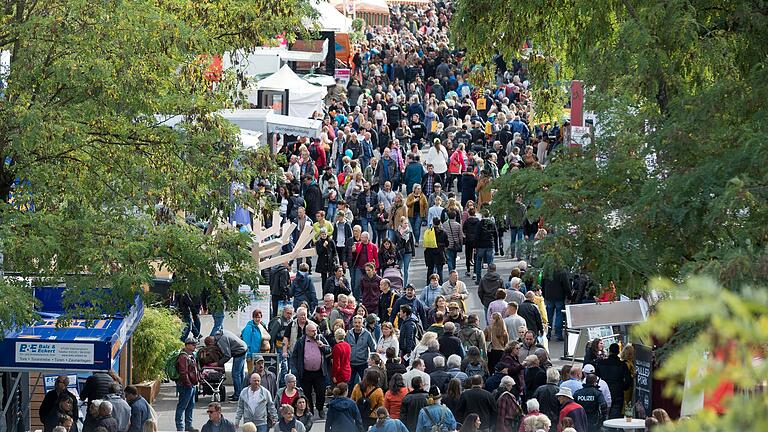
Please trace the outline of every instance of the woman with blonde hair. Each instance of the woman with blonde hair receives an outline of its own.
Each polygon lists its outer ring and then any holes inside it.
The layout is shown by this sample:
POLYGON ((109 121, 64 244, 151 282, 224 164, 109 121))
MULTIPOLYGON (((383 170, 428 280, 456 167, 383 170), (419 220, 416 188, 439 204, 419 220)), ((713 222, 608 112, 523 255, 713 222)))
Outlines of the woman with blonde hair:
POLYGON ((387 349, 391 347, 395 349, 396 355, 399 355, 399 341, 392 323, 388 321, 383 321, 381 324, 381 335, 377 342, 376 351, 382 359, 382 363, 387 361, 386 354, 387 349))
POLYGON ((423 334, 421 339, 418 343, 414 349, 411 354, 411 366, 414 360, 427 351, 430 341, 437 341, 438 337, 437 333, 428 331, 423 334))
POLYGON ((490 344, 490 348, 488 352, 488 366, 489 370, 493 371, 495 366, 503 356, 505 347, 509 341, 509 336, 503 319, 500 313, 496 312, 491 315, 491 323, 485 330, 485 335, 486 339, 490 344))

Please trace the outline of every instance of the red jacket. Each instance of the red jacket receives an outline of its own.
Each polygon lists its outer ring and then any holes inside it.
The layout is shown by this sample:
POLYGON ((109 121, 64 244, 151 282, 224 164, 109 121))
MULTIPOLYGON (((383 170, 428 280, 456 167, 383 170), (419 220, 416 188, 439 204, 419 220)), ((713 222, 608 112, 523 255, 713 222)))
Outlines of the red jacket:
POLYGON ((192 387, 198 384, 199 380, 199 376, 196 361, 193 353, 190 353, 183 349, 182 352, 177 359, 177 366, 179 373, 179 378, 178 382, 185 387, 192 387))
MULTIPOLYGON (((368 244, 367 253, 368 257, 367 258, 366 263, 372 262, 375 264, 375 268, 378 269, 379 267, 378 248, 374 243, 370 242, 368 244)), ((362 246, 362 242, 357 242, 355 245, 355 249, 350 266, 355 266, 357 258, 361 250, 362 246)))
POLYGON ((342 341, 335 344, 332 349, 332 367, 331 376, 335 383, 348 382, 351 377, 351 348, 348 342, 342 341))

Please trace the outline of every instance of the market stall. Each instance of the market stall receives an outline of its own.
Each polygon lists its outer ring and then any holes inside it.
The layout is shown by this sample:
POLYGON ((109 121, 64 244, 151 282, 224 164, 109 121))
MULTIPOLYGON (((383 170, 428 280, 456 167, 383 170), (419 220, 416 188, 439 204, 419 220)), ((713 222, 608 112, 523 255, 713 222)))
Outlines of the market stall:
POLYGON ((322 111, 324 98, 327 94, 327 87, 314 85, 299 77, 289 66, 285 65, 277 72, 259 81, 250 89, 246 91, 249 102, 262 109, 267 108, 273 109, 277 113, 305 119, 311 117, 313 113, 322 111))
MULTIPOLYGON (((36 414, 45 392, 46 383, 58 375, 72 375, 82 379, 97 371, 114 371, 126 382, 131 382, 131 337, 143 315, 144 307, 140 296, 136 296, 135 301, 125 314, 109 316, 90 322, 74 319, 66 326, 59 326, 58 319, 64 313, 62 299, 66 287, 34 287, 34 297, 38 300, 40 320, 33 325, 6 331, 0 345, 0 350, 5 354, 0 357, 0 373, 3 377, 3 414, 10 412, 22 412, 20 422, 26 430, 37 430, 40 425, 36 414)), ((76 380, 69 385, 77 385, 76 380)))

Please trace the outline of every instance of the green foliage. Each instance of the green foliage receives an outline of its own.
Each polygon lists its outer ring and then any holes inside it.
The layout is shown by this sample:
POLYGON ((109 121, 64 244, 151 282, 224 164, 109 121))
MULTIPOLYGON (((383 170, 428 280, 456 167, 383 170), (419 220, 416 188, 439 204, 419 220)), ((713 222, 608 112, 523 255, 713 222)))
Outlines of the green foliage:
MULTIPOLYGON (((511 171, 497 183, 500 198, 522 193, 529 202, 541 204, 531 212, 543 217, 552 235, 543 243, 541 255, 546 268, 570 264, 589 271, 602 283, 614 280, 620 292, 632 294, 645 290, 648 279, 657 275, 679 280, 696 273, 708 273, 730 288, 768 281, 768 172, 763 166, 768 157, 768 146, 764 145, 768 124, 766 61, 768 57, 768 12, 762 2, 737 1, 724 4, 710 0, 640 2, 631 0, 530 2, 516 3, 514 8, 503 2, 461 0, 453 22, 455 42, 468 49, 469 61, 484 61, 498 51, 508 59, 519 56, 519 47, 530 38, 536 64, 529 69, 535 99, 549 90, 548 102, 561 97, 559 80, 584 79, 587 108, 596 112, 601 134, 590 148, 555 155, 543 172, 531 170, 511 171)), ((560 115, 558 103, 535 103, 538 118, 560 115)), ((504 214, 513 200, 496 199, 497 213, 504 214)))
MULTIPOLYGON (((238 129, 215 112, 236 106, 239 101, 233 74, 225 72, 220 82, 212 83, 207 78, 211 55, 271 42, 280 33, 290 40, 304 30, 301 21, 311 8, 306 0, 267 1, 237 0, 214 1, 158 0, 96 2, 81 0, 57 0, 42 2, 0 0, 0 49, 11 52, 10 72, 0 71, 0 80, 7 84, 0 95, 0 246, 5 259, 4 269, 33 278, 31 283, 68 283, 67 303, 81 306, 91 287, 111 287, 115 298, 96 298, 93 308, 73 310, 72 314, 97 314, 123 308, 143 284, 151 282, 150 260, 158 260, 176 274, 179 290, 211 290, 215 298, 228 297, 230 308, 239 306, 234 294, 239 283, 255 280, 256 269, 247 252, 248 238, 232 231, 209 237, 186 222, 205 225, 230 212, 235 202, 256 207, 260 197, 249 193, 229 199, 232 182, 248 183, 255 175, 275 178, 276 163, 267 150, 245 150, 237 137, 238 129), (185 119, 175 128, 165 127, 159 119, 180 115, 185 119)), ((0 304, 0 328, 32 322, 26 288, 3 280, 0 289, 8 301, 0 304)))
POLYGON ((167 309, 147 307, 141 320, 133 336, 132 342, 133 346, 133 382, 137 383, 161 379, 165 376, 164 363, 166 357, 173 351, 182 347, 182 343, 178 338, 184 326, 179 317, 167 309))
POLYGON ((768 335, 768 291, 763 287, 746 286, 738 292, 725 289, 710 278, 693 278, 684 285, 678 286, 667 280, 657 280, 650 284, 652 288, 674 292, 671 298, 661 302, 649 320, 633 329, 634 336, 646 341, 653 337, 659 340, 666 340, 682 325, 692 322, 702 323, 703 330, 680 346, 655 373, 678 384, 665 386, 666 393, 679 399, 683 394, 683 382, 686 377, 690 384, 689 392, 696 393, 711 391, 724 381, 732 381, 738 389, 735 397, 729 401, 730 410, 722 417, 709 412, 703 412, 664 430, 691 431, 764 430, 768 427, 768 395, 764 392, 752 392, 762 386, 768 373, 768 362, 754 360, 758 358, 765 358, 768 335), (727 356, 722 359, 713 355, 715 351, 727 352, 727 356))

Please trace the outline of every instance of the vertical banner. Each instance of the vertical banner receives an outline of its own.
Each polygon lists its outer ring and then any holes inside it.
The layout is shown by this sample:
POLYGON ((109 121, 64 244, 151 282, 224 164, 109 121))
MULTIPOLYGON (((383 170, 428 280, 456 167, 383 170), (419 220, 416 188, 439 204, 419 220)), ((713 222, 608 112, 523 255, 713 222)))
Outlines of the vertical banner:
POLYGON ((584 126, 584 115, 583 110, 584 98, 583 81, 573 80, 571 83, 571 126, 584 126))
POLYGON ((636 374, 634 396, 635 417, 643 418, 652 412, 652 384, 653 354, 651 348, 640 344, 633 344, 635 351, 635 360, 636 374), (638 411, 643 408, 644 414, 638 411))
POLYGON ((350 57, 350 41, 349 34, 345 33, 335 33, 335 51, 336 59, 342 62, 343 64, 348 65, 350 57))

